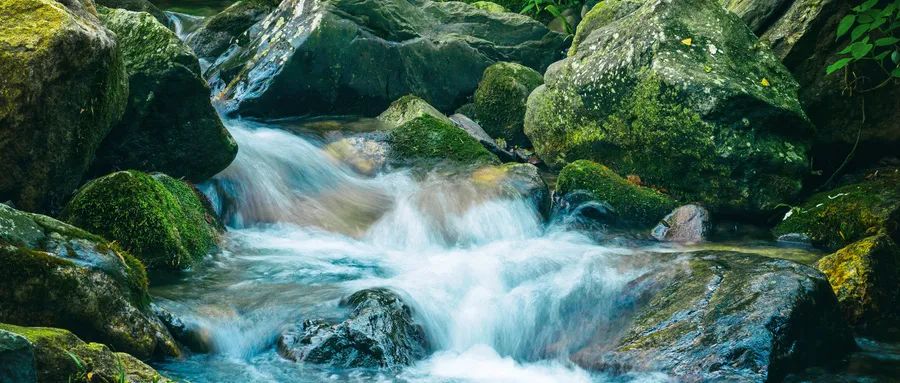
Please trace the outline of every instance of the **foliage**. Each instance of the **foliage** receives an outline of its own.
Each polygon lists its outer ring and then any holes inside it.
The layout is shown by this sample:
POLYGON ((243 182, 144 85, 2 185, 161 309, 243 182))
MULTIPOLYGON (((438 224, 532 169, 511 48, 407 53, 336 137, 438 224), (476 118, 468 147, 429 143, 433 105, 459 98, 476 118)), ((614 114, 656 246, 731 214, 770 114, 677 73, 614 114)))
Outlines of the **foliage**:
POLYGON ((838 53, 839 59, 826 68, 826 73, 831 74, 858 62, 867 61, 873 62, 888 76, 883 85, 892 79, 900 78, 900 0, 868 0, 855 7, 840 21, 836 33, 837 40, 849 38, 849 43, 846 48, 838 53))
POLYGON ((572 35, 575 33, 575 29, 562 14, 563 10, 570 9, 580 10, 586 0, 526 0, 523 7, 519 13, 527 15, 539 20, 550 19, 560 19, 563 23, 568 34, 572 35))

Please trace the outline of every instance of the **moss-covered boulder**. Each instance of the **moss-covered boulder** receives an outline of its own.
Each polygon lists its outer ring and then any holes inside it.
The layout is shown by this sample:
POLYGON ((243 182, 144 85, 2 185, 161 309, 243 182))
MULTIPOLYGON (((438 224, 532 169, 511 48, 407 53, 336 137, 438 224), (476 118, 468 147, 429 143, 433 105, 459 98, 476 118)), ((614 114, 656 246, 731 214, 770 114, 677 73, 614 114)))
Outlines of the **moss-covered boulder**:
POLYGON ((449 124, 453 123, 442 113, 429 104, 425 100, 413 95, 406 95, 396 100, 384 111, 376 118, 388 129, 396 128, 418 117, 428 115, 449 124))
POLYGON ((0 323, 0 340, 7 336, 24 340, 32 351, 33 359, 30 369, 36 380, 30 381, 40 383, 79 382, 155 383, 172 382, 139 360, 126 353, 112 352, 108 346, 98 343, 86 343, 70 332, 64 329, 40 327, 23 327, 0 323))
POLYGON ((483 129, 493 138, 505 140, 507 144, 525 147, 532 147, 523 130, 526 102, 529 95, 533 90, 543 83, 543 75, 532 69, 515 63, 501 62, 492 65, 486 69, 474 95, 475 117, 483 129))
POLYGON ((430 167, 440 165, 471 166, 495 163, 499 163, 497 157, 486 149, 475 139, 464 130, 450 123, 429 115, 424 115, 411 120, 391 130, 388 140, 390 147, 389 162, 395 166, 407 166, 430 167))
POLYGON ((887 169, 870 174, 868 179, 842 186, 829 191, 816 194, 799 206, 791 209, 774 229, 774 234, 779 237, 788 238, 799 238, 810 242, 814 245, 829 250, 835 250, 867 237, 875 235, 883 231, 896 239, 900 234, 900 169, 887 169))
POLYGON ((101 9, 101 19, 106 26, 116 33, 124 56, 128 73, 130 92, 125 116, 103 141, 91 170, 95 177, 120 169, 136 169, 146 171, 157 171, 200 182, 210 177, 229 165, 237 153, 236 143, 224 127, 210 101, 210 90, 200 75, 200 66, 197 58, 185 44, 172 32, 147 13, 135 12, 119 9, 101 9))
POLYGON ((186 42, 199 57, 213 59, 224 53, 232 44, 248 44, 249 37, 248 30, 255 24, 261 20, 278 5, 279 1, 275 0, 242 0, 234 3, 219 13, 205 19, 198 30, 189 35, 186 42))
POLYGON ((684 382, 756 382, 779 381, 786 373, 814 365, 822 365, 839 359, 854 347, 852 332, 842 318, 834 294, 822 274, 810 267, 785 260, 741 253, 707 251, 680 255, 655 254, 655 267, 627 287, 625 292, 637 304, 624 333, 611 343, 604 336, 573 354, 573 361, 587 368, 620 371, 660 371, 684 382))
POLYGON ((900 317, 900 248, 886 233, 880 233, 853 243, 819 260, 816 265, 827 277, 836 295, 846 319, 858 329, 864 332, 876 332, 886 330, 898 331, 900 325, 897 321, 900 317))
POLYGON ((89 340, 106 343, 118 350, 128 352, 143 358, 155 355, 178 355, 178 350, 169 333, 150 310, 146 273, 141 262, 115 244, 75 227, 45 216, 22 212, 0 204, 0 322, 28 325, 52 326, 66 328, 89 340))
POLYGON ((857 146, 856 158, 862 160, 876 160, 884 155, 895 155, 900 144, 900 87, 895 84, 872 89, 888 78, 882 69, 870 61, 863 61, 852 66, 854 92, 847 91, 848 82, 842 71, 829 76, 824 69, 839 59, 837 54, 850 43, 849 38, 835 39, 838 24, 858 2, 835 0, 727 0, 722 3, 727 9, 739 15, 760 38, 761 42, 766 43, 792 73, 800 85, 799 98, 816 128, 813 151, 814 166, 828 174, 839 167, 853 146, 857 146))
POLYGON ((7 0, 0 3, 0 25, 4 26, 0 34, 0 201, 12 201, 21 208, 31 211, 56 211, 79 185, 100 143, 124 111, 128 89, 123 61, 113 34, 98 22, 93 5, 76 0, 63 3, 51 0, 7 0))
POLYGON ((459 106, 474 92, 484 70, 496 61, 514 61, 540 71, 559 58, 567 44, 562 34, 549 31, 544 25, 524 15, 489 12, 461 2, 436 2, 429 0, 341 0, 319 1, 289 0, 282 3, 250 32, 250 42, 225 55, 209 69, 208 78, 223 87, 219 97, 224 100, 228 112, 248 116, 271 117, 310 114, 346 114, 375 115, 383 111, 390 103, 407 94, 415 94, 446 114, 459 106))
POLYGON ((116 8, 123 9, 135 12, 145 12, 150 14, 162 24, 169 28, 174 30, 174 23, 161 9, 148 0, 98 0, 94 2, 98 5, 109 8, 116 8))
POLYGON ((618 173, 638 175, 647 184, 666 190, 677 199, 702 203, 712 210, 750 213, 771 209, 798 194, 802 178, 808 171, 806 139, 812 130, 797 98, 797 82, 771 52, 756 39, 739 18, 723 10, 717 0, 656 2, 623 0, 598 3, 602 11, 578 31, 579 42, 568 58, 552 65, 545 74, 545 83, 529 96, 524 128, 538 155, 549 165, 558 167, 581 158, 603 163, 618 173))
POLYGON ((206 198, 192 185, 163 174, 150 175, 137 171, 121 171, 93 180, 80 189, 63 211, 63 217, 67 222, 103 236, 116 242, 139 259, 149 268, 186 269, 199 263, 217 244, 221 229, 206 198))
POLYGON ((567 165, 559 174, 557 181, 557 194, 564 195, 575 192, 586 192, 595 200, 604 202, 611 206, 618 220, 624 223, 650 228, 677 206, 676 202, 670 197, 655 190, 637 185, 620 176, 606 166, 585 160, 580 160, 567 165))

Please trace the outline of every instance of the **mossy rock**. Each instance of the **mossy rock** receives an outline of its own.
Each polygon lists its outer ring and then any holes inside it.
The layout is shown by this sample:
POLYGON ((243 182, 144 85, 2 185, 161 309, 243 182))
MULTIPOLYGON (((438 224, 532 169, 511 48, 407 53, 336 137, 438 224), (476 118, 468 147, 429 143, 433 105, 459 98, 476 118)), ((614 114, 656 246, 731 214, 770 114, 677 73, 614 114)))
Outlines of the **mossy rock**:
POLYGON ((783 221, 774 228, 773 233, 779 237, 794 234, 798 234, 808 240, 814 245, 832 251, 883 231, 896 239, 900 234, 900 180, 900 169, 890 169, 872 174, 870 178, 857 183, 845 185, 826 192, 815 194, 798 207, 792 208, 783 221))
POLYGON ((0 323, 0 334, 13 334, 26 340, 32 349, 34 360, 32 368, 37 383, 84 382, 163 383, 172 382, 139 360, 126 353, 114 353, 108 346, 98 343, 86 343, 70 332, 64 329, 40 327, 23 327, 0 323), (125 376, 125 381, 119 380, 120 376, 125 376), (86 377, 90 374, 91 378, 86 377))
POLYGON ((477 8, 486 10, 490 12, 496 12, 493 6, 486 6, 482 3, 490 3, 500 7, 505 12, 519 13, 529 2, 526 0, 498 0, 487 2, 489 1, 475 0, 439 0, 442 1, 460 1, 471 5, 477 8))
POLYGON ((117 349, 145 357, 156 355, 178 355, 178 350, 167 331, 150 310, 150 297, 148 292, 146 272, 141 262, 115 244, 70 225, 45 216, 18 211, 0 203, 0 322, 61 327, 69 329, 88 339, 108 343, 117 349))
POLYGON ((534 70, 516 63, 501 62, 492 65, 485 70, 483 77, 474 94, 475 117, 484 130, 493 138, 505 140, 508 144, 523 147, 532 147, 523 129, 527 98, 532 91, 543 83, 543 78, 541 74, 534 70))
POLYGON ((395 128, 421 116, 428 115, 449 124, 453 124, 451 120, 424 100, 414 95, 406 95, 393 102, 385 111, 380 114, 377 118, 387 129, 395 128))
POLYGON ((210 89, 202 77, 198 59, 189 48, 172 32, 147 13, 115 9, 101 8, 100 13, 104 25, 116 33, 125 59, 130 91, 126 112, 121 122, 108 134, 98 151, 90 172, 96 177, 120 169, 131 169, 160 172, 197 182, 205 180, 227 167, 236 156, 237 145, 222 123, 210 100, 210 89))
POLYGON ((715 382, 755 382, 778 381, 788 373, 839 359, 855 347, 853 334, 841 316, 836 299, 823 275, 813 268, 786 260, 726 251, 704 251, 686 254, 657 254, 650 270, 625 288, 626 301, 635 303, 634 311, 629 312, 626 329, 615 341, 589 344, 571 358, 581 366, 602 371, 638 369, 663 372, 678 381, 715 382))
POLYGON ((66 221, 115 241, 142 261, 148 268, 186 269, 199 263, 217 244, 221 229, 203 196, 192 186, 183 181, 177 180, 163 174, 150 175, 137 171, 121 171, 93 180, 81 188, 66 207, 62 215, 66 221))
POLYGON ((896 331, 900 330, 897 323, 900 316, 900 248, 886 233, 880 233, 853 243, 819 260, 816 265, 827 277, 836 295, 846 319, 860 331, 870 333, 886 329, 896 331))
POLYGON ((701 203, 715 213, 761 214, 797 196, 801 188, 801 179, 808 174, 808 139, 813 132, 797 98, 798 86, 788 71, 736 16, 726 12, 716 0, 659 2, 611 1, 597 4, 577 35, 579 43, 568 58, 550 66, 545 75, 545 83, 529 96, 524 128, 536 152, 548 165, 559 168, 572 161, 587 159, 605 164, 618 173, 638 175, 645 184, 664 190, 679 200, 701 203))
POLYGON ((170 18, 158 7, 148 0, 96 0, 95 2, 97 5, 109 8, 116 8, 123 9, 135 12, 145 12, 150 14, 162 24, 169 28, 174 30, 174 24, 170 18))
POLYGON ((402 166, 413 165, 421 167, 430 167, 444 164, 458 166, 474 166, 486 164, 499 163, 498 159, 465 131, 449 122, 444 121, 429 115, 423 115, 407 122, 390 131, 389 142, 391 146, 389 157, 389 161, 396 166, 402 166))
POLYGON ((478 1, 470 3, 473 7, 492 13, 496 13, 511 12, 503 6, 494 2, 486 1, 478 1))
POLYGON ((18 207, 31 211, 55 212, 79 185, 100 143, 124 112, 128 91, 124 62, 113 34, 98 22, 93 4, 75 0, 62 3, 52 0, 5 0, 0 5, 0 58, 0 172, 0 201, 13 201, 18 207))
POLYGON ((604 165, 585 160, 581 160, 568 164, 559 174, 556 191, 562 195, 573 192, 587 192, 596 200, 608 203, 613 209, 616 215, 622 222, 629 223, 643 227, 651 227, 664 217, 673 209, 679 205, 670 197, 652 189, 636 185, 623 178, 604 165))
POLYGON ((275 0, 244 0, 235 2, 219 13, 205 19, 199 29, 186 38, 186 42, 199 57, 213 59, 224 53, 232 44, 246 44, 249 40, 248 30, 255 24, 261 20, 278 5, 279 1, 275 0))

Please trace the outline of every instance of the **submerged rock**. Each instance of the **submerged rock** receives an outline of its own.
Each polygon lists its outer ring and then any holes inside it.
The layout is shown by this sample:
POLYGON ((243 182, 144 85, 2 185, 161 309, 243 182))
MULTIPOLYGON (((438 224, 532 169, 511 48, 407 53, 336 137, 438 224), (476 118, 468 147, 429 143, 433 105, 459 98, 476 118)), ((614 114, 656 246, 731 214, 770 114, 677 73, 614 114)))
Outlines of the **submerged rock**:
POLYGON ((204 20, 201 26, 187 38, 186 42, 200 58, 214 59, 225 52, 229 47, 235 44, 247 43, 249 38, 247 32, 252 26, 260 21, 279 4, 279 0, 242 0, 234 3, 219 13, 204 20))
POLYGON ((8 344, 5 340, 14 339, 17 345, 24 344, 27 348, 20 352, 31 355, 31 364, 26 366, 24 362, 15 368, 30 376, 30 380, 7 380, 8 376, 4 376, 5 366, 0 366, 0 377, 2 381, 11 383, 26 382, 48 383, 69 382, 163 383, 172 381, 161 375, 152 368, 127 353, 113 352, 105 345, 97 343, 86 343, 67 330, 54 328, 32 327, 21 327, 0 323, 0 351, 8 344))
POLYGON ((664 189, 678 200, 697 201, 712 210, 751 213, 772 209, 800 192, 802 176, 808 173, 806 139, 812 130, 797 98, 798 85, 777 58, 755 38, 739 18, 723 10, 717 0, 689 1, 646 1, 624 0, 600 2, 580 27, 569 58, 552 65, 545 74, 545 83, 529 96, 524 128, 537 153, 549 165, 559 167, 576 160, 588 159, 603 163, 618 173, 639 175, 645 184, 664 189))
POLYGON ((341 304, 351 309, 348 319, 335 325, 322 320, 306 320, 300 327, 285 331, 278 340, 278 352, 284 357, 295 361, 329 365, 342 368, 355 367, 383 367, 391 368, 410 364, 425 357, 429 351, 423 328, 413 318, 412 310, 401 299, 398 295, 384 288, 375 288, 358 291, 341 304))
POLYGON ((623 178, 605 166, 590 161, 582 160, 569 164, 561 171, 557 180, 557 192, 562 196, 574 193, 586 193, 589 198, 603 203, 610 207, 617 218, 617 222, 650 228, 676 206, 675 201, 671 198, 655 190, 637 185, 623 178))
POLYGON ((348 165, 359 174, 371 176, 376 174, 384 170, 387 163, 387 157, 390 151, 390 146, 388 142, 388 133, 378 131, 364 133, 340 139, 329 144, 323 149, 334 158, 348 165))
POLYGON ((250 43, 222 60, 210 69, 210 76, 219 80, 224 87, 219 97, 228 101, 230 111, 249 116, 281 116, 313 113, 375 115, 403 95, 415 94, 442 111, 449 111, 460 105, 475 89, 484 69, 496 61, 516 61, 539 71, 558 58, 565 44, 563 35, 550 31, 540 23, 525 16, 512 13, 491 13, 460 2, 435 2, 428 0, 291 0, 283 2, 253 30, 250 43))
POLYGON ((0 176, 0 201, 13 201, 18 207, 31 211, 56 211, 79 185, 101 141, 121 117, 125 107, 128 90, 124 66, 114 35, 99 23, 92 3, 73 0, 62 3, 51 0, 5 0, 0 5, 0 61, 0 176))
POLYGON ((885 232, 859 240, 819 260, 816 266, 825 273, 836 295, 846 319, 859 330, 868 333, 898 331, 900 314, 900 247, 885 232))
POLYGON ((895 168, 872 173, 867 179, 813 195, 801 205, 791 209, 773 231, 776 236, 782 238, 806 238, 814 245, 830 250, 835 250, 867 237, 872 236, 884 231, 894 238, 900 238, 900 173, 900 169, 895 168))
POLYGON ((462 129, 447 121, 427 115, 423 115, 407 122, 390 131, 389 141, 391 148, 389 159, 390 163, 396 166, 408 166, 431 167, 444 164, 463 166, 490 164, 499 162, 496 156, 483 147, 479 142, 462 129))
POLYGON ((200 75, 198 59, 176 35, 148 14, 118 9, 101 10, 101 18, 105 25, 116 33, 125 58, 130 90, 126 112, 121 122, 107 136, 99 149, 91 171, 96 176, 122 169, 163 172, 179 178, 184 177, 196 182, 204 181, 229 165, 237 154, 237 145, 224 127, 210 101, 210 90, 200 75))
POLYGON ((529 95, 534 89, 543 83, 542 75, 533 69, 515 63, 501 62, 492 65, 486 69, 474 95, 475 117, 483 128, 492 138, 505 140, 507 144, 525 147, 532 147, 523 130, 526 102, 529 95))
POLYGON ((80 189, 63 211, 63 217, 68 222, 96 233, 116 242, 140 259, 149 268, 187 269, 197 264, 216 246, 223 228, 217 221, 209 203, 202 194, 191 185, 163 174, 150 175, 136 171, 122 171, 93 180, 80 189))
POLYGON ((853 335, 841 317, 835 297, 824 277, 812 268, 785 260, 732 252, 700 252, 682 255, 674 263, 667 263, 637 280, 634 289, 644 286, 644 303, 639 304, 630 325, 621 338, 613 343, 590 344, 572 357, 577 363, 586 368, 620 372, 636 370, 665 372, 682 382, 708 382, 712 381, 749 382, 777 381, 787 373, 811 365, 837 360, 854 347, 853 335))
POLYGON ((710 230, 710 215, 708 211, 701 206, 693 204, 688 204, 677 208, 661 220, 659 224, 652 230, 651 235, 656 239, 660 241, 679 242, 699 242, 705 240, 710 230))
POLYGON ((507 163, 497 166, 491 166, 480 168, 473 172, 471 177, 476 187, 484 189, 490 193, 497 193, 497 196, 523 198, 532 203, 540 214, 545 216, 549 215, 550 205, 550 191, 540 174, 539 169, 533 165, 520 163, 507 163))
POLYGON ((103 342, 115 348, 144 358, 156 355, 177 355, 179 352, 168 332, 148 308, 150 299, 147 289, 147 277, 143 266, 135 257, 99 237, 49 217, 22 212, 0 204, 0 322, 61 327, 66 328, 89 340, 103 342))

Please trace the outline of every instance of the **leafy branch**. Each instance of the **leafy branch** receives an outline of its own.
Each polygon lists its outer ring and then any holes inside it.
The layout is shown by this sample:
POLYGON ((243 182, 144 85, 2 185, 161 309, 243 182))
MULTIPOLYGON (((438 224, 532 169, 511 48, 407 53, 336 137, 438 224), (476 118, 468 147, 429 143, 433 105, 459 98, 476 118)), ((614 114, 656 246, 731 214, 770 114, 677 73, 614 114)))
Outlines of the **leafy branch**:
POLYGON ((886 85, 891 81, 900 78, 900 0, 868 0, 853 8, 839 23, 836 33, 836 40, 849 37, 849 45, 837 54, 839 59, 826 68, 826 73, 831 74, 858 62, 867 61, 873 62, 886 76, 885 80, 878 85, 865 91, 873 90, 886 85))

